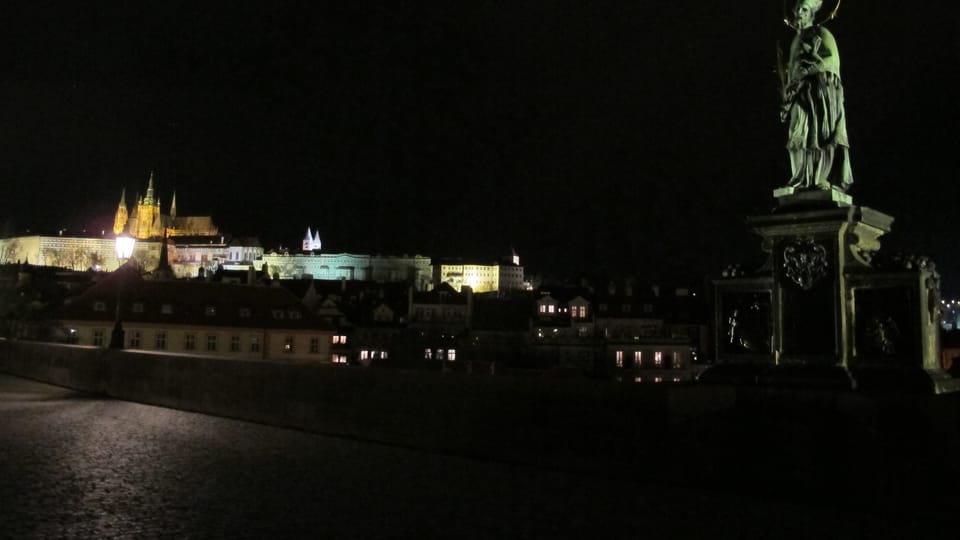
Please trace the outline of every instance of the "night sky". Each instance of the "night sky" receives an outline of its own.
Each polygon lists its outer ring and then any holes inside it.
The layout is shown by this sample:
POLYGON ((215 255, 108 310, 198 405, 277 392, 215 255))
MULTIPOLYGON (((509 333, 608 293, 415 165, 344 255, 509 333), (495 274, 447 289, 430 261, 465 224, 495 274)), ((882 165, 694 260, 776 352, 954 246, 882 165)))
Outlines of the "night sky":
MULTIPOLYGON (((772 190, 785 182, 789 168, 778 111, 775 44, 791 39, 777 0, 734 2, 475 2, 302 3, 251 2, 229 7, 197 2, 128 2, 122 7, 76 2, 33 2, 28 9, 5 6, 0 91, 0 176, 3 180, 1 232, 109 229, 121 189, 142 193, 151 169, 165 210, 175 189, 180 215, 212 215, 224 232, 258 235, 266 247, 297 246, 307 226, 319 230, 327 251, 497 258, 514 247, 530 269, 555 273, 634 274, 642 278, 703 277, 731 263, 756 261, 760 243, 744 228, 743 217, 773 208, 772 190)), ((933 255, 945 277, 948 295, 960 286, 960 258, 954 242, 959 114, 956 81, 960 80, 960 6, 953 1, 846 0, 831 28, 840 47, 856 201, 897 218, 885 247, 933 255)))

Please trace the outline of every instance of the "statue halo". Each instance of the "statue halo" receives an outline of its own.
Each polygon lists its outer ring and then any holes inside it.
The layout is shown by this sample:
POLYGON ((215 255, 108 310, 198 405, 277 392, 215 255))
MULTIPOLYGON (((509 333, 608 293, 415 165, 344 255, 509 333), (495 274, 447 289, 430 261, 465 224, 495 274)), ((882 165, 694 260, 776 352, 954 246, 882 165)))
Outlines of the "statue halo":
MULTIPOLYGON (((782 0, 783 18, 783 22, 792 29, 796 29, 795 25, 792 22, 790 14, 791 10, 788 8, 788 4, 794 3, 798 0, 782 0)), ((835 0, 835 4, 833 8, 826 17, 823 18, 814 22, 815 25, 822 25, 836 17, 841 4, 842 0, 835 0)), ((831 0, 824 0, 825 5, 831 0)))

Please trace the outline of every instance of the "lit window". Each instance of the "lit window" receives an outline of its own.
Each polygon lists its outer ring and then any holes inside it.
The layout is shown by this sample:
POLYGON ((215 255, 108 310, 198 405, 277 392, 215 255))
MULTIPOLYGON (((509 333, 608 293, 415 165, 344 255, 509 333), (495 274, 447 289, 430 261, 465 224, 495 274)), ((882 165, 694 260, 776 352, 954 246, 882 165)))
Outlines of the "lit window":
POLYGON ((204 312, 206 316, 215 316, 216 314, 216 306, 210 305, 206 305, 205 308, 204 312))
POLYGON ((250 352, 260 352, 260 340, 259 336, 250 336, 250 352))
POLYGON ((141 345, 141 335, 139 331, 130 331, 129 348, 139 348, 141 345))
POLYGON ((681 382, 681 381, 680 377, 673 377, 673 382, 681 382))
POLYGON ((663 357, 662 352, 658 351, 654 353, 654 361, 655 365, 659 366, 662 365, 663 361, 663 357))
POLYGON ((240 336, 233 335, 235 336, 231 336, 230 347, 230 352, 239 352, 241 344, 240 343, 240 336))
POLYGON ((331 358, 332 363, 337 364, 346 364, 347 362, 347 357, 346 355, 338 354, 334 354, 331 358))
POLYGON ((319 353, 319 337, 311 337, 310 340, 309 351, 311 354, 315 354, 319 353))
POLYGON ((370 359, 370 352, 367 350, 362 350, 360 353, 360 360, 366 360, 370 359))
POLYGON ((388 359, 388 351, 381 351, 380 354, 380 358, 383 359, 388 359))
POLYGON ((106 332, 102 329, 95 329, 93 332, 93 345, 98 347, 102 347, 105 341, 104 337, 106 332))
POLYGON ((347 337, 344 335, 336 335, 332 336, 332 343, 335 344, 346 344, 347 342, 347 337))
POLYGON ((557 307, 552 304, 551 304, 547 306, 548 308, 548 313, 555 313, 557 307))
POLYGON ((166 332, 162 331, 156 332, 155 341, 155 348, 158 350, 166 350, 167 346, 167 337, 166 332))
POLYGON ((283 346, 283 353, 294 353, 294 338, 289 336, 285 338, 283 346))
POLYGON ((450 361, 455 361, 456 359, 456 350, 454 349, 451 349, 447 350, 447 360, 450 361))
POLYGON ((206 351, 217 351, 217 335, 212 334, 207 336, 206 351))
POLYGON ((161 307, 161 313, 164 314, 172 314, 173 312, 173 308, 172 304, 162 304, 161 307))
POLYGON ((634 361, 635 365, 640 366, 642 363, 642 352, 640 351, 635 351, 634 354, 634 361))
POLYGON ((660 383, 662 382, 662 378, 660 377, 655 377, 654 382, 656 383, 660 383))
POLYGON ((433 358, 432 349, 428 348, 426 348, 424 352, 424 359, 430 360, 433 358))
POLYGON ((134 302, 131 307, 131 311, 134 313, 143 313, 144 311, 144 304, 141 302, 134 302))
POLYGON ((195 334, 189 333, 184 335, 184 350, 195 350, 196 346, 195 341, 195 334))
POLYGON ((547 306, 543 304, 542 303, 539 307, 539 312, 542 313, 546 313, 547 310, 547 306))
POLYGON ((98 312, 102 312, 106 311, 106 303, 103 301, 96 301, 93 305, 93 310, 98 312))
POLYGON ((621 368, 623 367, 624 356, 624 352, 621 350, 619 350, 615 352, 615 361, 616 367, 621 368))

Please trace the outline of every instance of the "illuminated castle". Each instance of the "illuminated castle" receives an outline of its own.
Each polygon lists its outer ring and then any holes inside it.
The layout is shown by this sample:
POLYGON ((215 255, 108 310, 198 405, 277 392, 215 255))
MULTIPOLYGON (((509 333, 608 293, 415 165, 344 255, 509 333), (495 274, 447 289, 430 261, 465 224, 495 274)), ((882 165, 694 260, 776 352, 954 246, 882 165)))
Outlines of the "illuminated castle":
POLYGON ((210 216, 177 216, 176 201, 176 194, 174 193, 170 207, 169 215, 162 214, 160 200, 154 196, 153 172, 151 172, 145 197, 140 197, 130 213, 126 205, 125 188, 122 193, 115 217, 113 232, 118 235, 125 233, 137 239, 163 238, 165 232, 167 236, 215 236, 219 234, 218 228, 214 224, 210 216))

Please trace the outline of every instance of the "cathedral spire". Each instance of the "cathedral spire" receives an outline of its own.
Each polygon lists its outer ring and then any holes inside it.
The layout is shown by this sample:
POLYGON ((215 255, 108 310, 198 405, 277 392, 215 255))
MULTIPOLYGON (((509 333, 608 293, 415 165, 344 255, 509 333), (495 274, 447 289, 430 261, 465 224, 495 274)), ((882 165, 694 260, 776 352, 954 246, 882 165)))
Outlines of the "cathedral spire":
POLYGON ((176 193, 174 190, 173 195, 169 214, 171 219, 175 219, 177 214, 176 203, 176 193))
POLYGON ((150 173, 146 195, 143 201, 143 204, 151 205, 154 204, 154 183, 153 185, 154 174, 151 169, 150 173))
POLYGON ((115 220, 113 228, 114 234, 118 235, 124 232, 128 219, 128 211, 125 199, 125 188, 123 188, 117 210, 115 216, 115 220))

